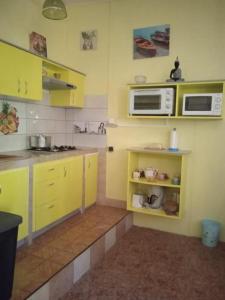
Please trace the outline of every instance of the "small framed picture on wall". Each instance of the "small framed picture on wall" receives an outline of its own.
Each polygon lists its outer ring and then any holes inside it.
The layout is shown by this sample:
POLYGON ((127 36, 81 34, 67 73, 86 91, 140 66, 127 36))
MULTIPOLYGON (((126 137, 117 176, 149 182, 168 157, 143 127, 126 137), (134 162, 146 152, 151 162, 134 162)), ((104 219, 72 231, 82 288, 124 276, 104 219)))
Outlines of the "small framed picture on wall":
POLYGON ((90 30, 88 31, 82 31, 80 34, 80 49, 85 51, 88 50, 96 50, 97 46, 97 30, 90 30))
POLYGON ((30 51, 34 53, 42 56, 47 57, 47 45, 46 38, 43 36, 35 32, 31 32, 29 36, 30 42, 30 51))

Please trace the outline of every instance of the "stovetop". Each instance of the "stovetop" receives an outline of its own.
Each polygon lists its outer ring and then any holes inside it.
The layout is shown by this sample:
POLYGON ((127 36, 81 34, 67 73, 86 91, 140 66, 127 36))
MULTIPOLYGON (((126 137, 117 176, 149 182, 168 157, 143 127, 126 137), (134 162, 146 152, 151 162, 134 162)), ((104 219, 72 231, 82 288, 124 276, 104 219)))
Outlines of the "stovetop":
POLYGON ((76 150, 78 149, 74 146, 64 145, 58 146, 55 145, 50 147, 36 148, 27 149, 29 150, 43 152, 60 152, 69 151, 76 150))

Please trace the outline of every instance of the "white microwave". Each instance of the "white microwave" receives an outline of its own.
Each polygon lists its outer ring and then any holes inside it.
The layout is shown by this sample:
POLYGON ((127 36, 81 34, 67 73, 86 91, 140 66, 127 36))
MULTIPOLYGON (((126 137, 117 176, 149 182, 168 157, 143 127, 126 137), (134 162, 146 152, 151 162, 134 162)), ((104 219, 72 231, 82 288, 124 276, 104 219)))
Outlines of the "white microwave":
POLYGON ((129 97, 129 114, 132 115, 172 115, 174 110, 174 88, 147 88, 145 89, 134 89, 130 90, 129 97))
POLYGON ((188 115, 209 116, 220 116, 222 112, 222 93, 203 93, 198 94, 184 94, 183 97, 183 104, 182 115, 188 115))

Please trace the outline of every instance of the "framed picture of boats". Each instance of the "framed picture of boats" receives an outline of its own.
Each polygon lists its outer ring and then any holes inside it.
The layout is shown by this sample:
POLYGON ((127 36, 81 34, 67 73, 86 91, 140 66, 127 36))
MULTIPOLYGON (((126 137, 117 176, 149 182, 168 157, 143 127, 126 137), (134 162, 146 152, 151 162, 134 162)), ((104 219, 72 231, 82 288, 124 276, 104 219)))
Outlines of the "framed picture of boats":
POLYGON ((133 58, 136 59, 150 58, 154 57, 165 56, 169 55, 170 32, 170 25, 166 24, 167 25, 161 25, 136 29, 133 30, 133 58))

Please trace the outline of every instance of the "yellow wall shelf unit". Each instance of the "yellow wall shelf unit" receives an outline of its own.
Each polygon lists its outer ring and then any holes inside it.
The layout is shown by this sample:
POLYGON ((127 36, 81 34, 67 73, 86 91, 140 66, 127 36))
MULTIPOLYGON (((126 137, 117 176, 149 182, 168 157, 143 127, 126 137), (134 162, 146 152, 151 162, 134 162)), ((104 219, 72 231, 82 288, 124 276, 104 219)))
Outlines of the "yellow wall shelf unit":
MULTIPOLYGON (((182 115, 183 97, 184 94, 189 94, 212 93, 222 93, 223 103, 225 100, 225 80, 217 80, 213 81, 204 81, 182 82, 175 82, 155 83, 133 84, 128 84, 128 95, 130 90, 147 89, 169 88, 173 88, 175 92, 175 97, 174 110, 173 114, 169 115, 134 115, 128 114, 128 118, 133 119, 184 119, 184 120, 188 119, 211 120, 221 120, 223 115, 223 108, 222 111, 221 116, 186 116, 182 115)), ((224 108, 224 102, 223 105, 224 108)), ((129 107, 129 102, 128 106, 129 107)))
POLYGON ((152 150, 141 148, 130 148, 128 151, 128 169, 127 192, 127 210, 133 211, 137 213, 141 213, 173 219, 182 219, 183 208, 185 199, 185 187, 186 165, 187 155, 191 151, 179 151, 173 152, 166 150, 152 150), (177 197, 179 209, 175 215, 169 215, 165 212, 163 208, 156 209, 147 207, 142 207, 138 208, 133 206, 133 194, 141 194, 147 196, 150 186, 159 186, 163 187, 165 192, 164 199, 172 197, 175 194, 177 197), (161 172, 167 173, 169 178, 165 180, 159 180, 155 179, 149 182, 146 178, 133 179, 133 172, 136 170, 144 170, 149 167, 152 167, 157 169, 161 172), (172 184, 172 177, 179 175, 180 179, 180 184, 172 184))

